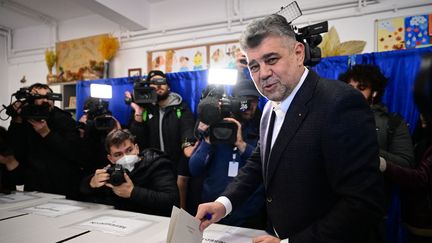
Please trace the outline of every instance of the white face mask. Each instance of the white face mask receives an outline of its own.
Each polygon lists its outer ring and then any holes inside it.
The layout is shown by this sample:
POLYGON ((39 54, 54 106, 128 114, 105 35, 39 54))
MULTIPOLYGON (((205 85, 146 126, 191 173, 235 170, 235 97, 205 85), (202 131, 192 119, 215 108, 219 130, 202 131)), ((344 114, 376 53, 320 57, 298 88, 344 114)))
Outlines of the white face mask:
POLYGON ((124 168, 129 170, 130 173, 134 168, 135 163, 137 163, 140 159, 138 155, 124 155, 123 157, 116 161, 116 164, 122 165, 124 168))

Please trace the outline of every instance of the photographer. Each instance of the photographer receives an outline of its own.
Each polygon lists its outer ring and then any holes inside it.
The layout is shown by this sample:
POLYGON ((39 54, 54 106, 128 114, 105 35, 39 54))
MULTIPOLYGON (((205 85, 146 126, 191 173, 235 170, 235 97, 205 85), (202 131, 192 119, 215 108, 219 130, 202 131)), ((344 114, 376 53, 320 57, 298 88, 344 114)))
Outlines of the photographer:
POLYGON ((109 161, 106 156, 105 145, 105 138, 109 132, 115 129, 121 129, 121 125, 115 117, 113 117, 111 112, 108 108, 108 102, 97 98, 89 97, 84 104, 84 114, 79 120, 78 128, 80 132, 80 136, 82 140, 81 145, 81 154, 82 159, 79 159, 82 163, 83 172, 85 176, 92 174, 95 170, 104 166, 109 163, 109 161))
POLYGON ((52 90, 45 84, 35 83, 28 88, 28 96, 24 99, 16 102, 11 106, 15 109, 8 131, 15 157, 18 162, 18 166, 10 171, 16 179, 18 177, 24 186, 24 190, 29 191, 38 191, 65 195, 70 198, 75 198, 78 196, 79 176, 79 166, 77 160, 79 137, 76 127, 75 122, 70 114, 54 106, 53 100, 48 99, 52 90), (45 107, 47 112, 42 112, 45 107))
POLYGON ((167 156, 158 150, 150 149, 145 149, 139 155, 139 147, 135 142, 135 138, 129 130, 114 130, 109 133, 106 138, 106 149, 108 153, 107 158, 112 164, 102 169, 97 169, 94 174, 82 180, 81 191, 84 195, 89 195, 93 196, 95 202, 113 205, 118 209, 165 216, 169 216, 173 205, 178 205, 179 197, 174 175, 172 172, 172 163, 167 156))
MULTIPOLYGON (((226 187, 233 179, 237 175, 237 171, 244 165, 251 154, 257 143, 259 132, 258 130, 261 113, 257 108, 259 94, 251 80, 242 79, 234 88, 233 93, 234 98, 247 99, 249 105, 247 110, 233 116, 224 118, 224 121, 235 123, 237 127, 237 135, 234 143, 223 142, 211 145, 208 132, 209 126, 200 121, 197 129, 201 138, 198 146, 189 160, 189 167, 192 177, 204 176, 201 202, 206 202, 213 201, 224 191, 226 187)), ((263 220, 258 220, 262 215, 264 203, 264 191, 261 185, 248 199, 248 200, 229 216, 219 222, 230 225, 259 228, 264 228, 263 220)), ((206 120, 205 117, 200 117, 201 120, 206 120)))
MULTIPOLYGON (((188 106, 179 94, 170 91, 169 85, 166 80, 166 76, 162 71, 152 70, 148 75, 145 82, 149 84, 157 96, 157 104, 152 103, 139 105, 132 101, 131 106, 135 113, 130 125, 130 129, 133 134, 137 136, 137 142, 141 148, 155 148, 165 152, 174 163, 174 167, 177 175, 177 184, 180 191, 181 207, 185 209, 186 201, 187 187, 189 174, 188 169, 188 160, 193 150, 193 142, 195 141, 193 133, 194 123, 194 118, 188 106)), ((126 91, 126 98, 132 98, 130 93, 126 91)))

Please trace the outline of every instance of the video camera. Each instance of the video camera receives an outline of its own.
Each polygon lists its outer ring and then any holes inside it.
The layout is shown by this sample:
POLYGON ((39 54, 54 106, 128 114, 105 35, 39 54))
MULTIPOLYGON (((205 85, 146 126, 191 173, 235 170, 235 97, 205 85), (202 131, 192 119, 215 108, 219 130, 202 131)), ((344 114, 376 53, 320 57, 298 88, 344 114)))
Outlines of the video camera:
POLYGON ((222 87, 210 85, 202 92, 201 100, 198 106, 198 114, 200 121, 210 126, 207 136, 208 135, 212 144, 228 143, 235 144, 237 133, 237 124, 222 120, 227 117, 235 117, 250 108, 250 100, 243 98, 231 97, 226 95, 222 87))
POLYGON ((106 172, 110 175, 110 177, 107 182, 113 185, 114 186, 118 186, 126 182, 124 176, 124 172, 126 172, 126 170, 121 166, 123 165, 114 164, 113 166, 109 167, 106 168, 106 172))
POLYGON ((100 130, 109 131, 113 129, 116 126, 115 121, 112 117, 112 113, 108 110, 109 103, 106 101, 99 99, 98 101, 94 102, 89 102, 87 107, 86 108, 85 112, 87 115, 87 124, 91 126, 93 125, 94 126, 96 130, 100 130))
POLYGON ((132 100, 126 100, 126 103, 134 102, 139 105, 154 104, 158 103, 157 102, 157 94, 154 88, 150 87, 151 84, 159 85, 163 85, 167 84, 166 79, 164 78, 155 78, 151 80, 147 80, 143 78, 136 78, 134 81, 133 91, 133 95, 132 100))
POLYGON ((62 94, 58 93, 48 93, 45 95, 36 94, 32 94, 30 88, 20 88, 19 90, 11 95, 11 103, 7 106, 3 105, 4 109, 6 110, 6 114, 11 117, 15 117, 19 115, 20 116, 25 119, 32 119, 37 120, 48 119, 49 115, 49 104, 35 105, 34 102, 37 99, 42 99, 46 98, 46 99, 54 101, 56 100, 61 101, 62 99, 62 94), (12 103, 12 97, 15 97, 16 101, 12 103), (15 102, 20 105, 18 107, 14 107, 15 102), (22 109, 20 113, 17 112, 18 109, 22 109))
POLYGON ((322 37, 320 34, 328 31, 328 21, 319 23, 300 28, 297 29, 296 40, 304 44, 305 48, 305 53, 304 64, 309 66, 313 66, 319 63, 321 59, 321 50, 318 46, 322 41, 322 37))

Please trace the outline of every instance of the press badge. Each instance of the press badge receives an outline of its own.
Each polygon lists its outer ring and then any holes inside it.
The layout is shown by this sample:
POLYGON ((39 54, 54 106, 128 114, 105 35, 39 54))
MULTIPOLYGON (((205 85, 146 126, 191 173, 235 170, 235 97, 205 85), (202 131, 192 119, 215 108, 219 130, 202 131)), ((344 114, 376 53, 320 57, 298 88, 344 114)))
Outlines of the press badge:
POLYGON ((229 162, 228 175, 229 177, 233 177, 237 176, 238 172, 239 163, 236 160, 235 162, 236 158, 236 149, 235 147, 233 154, 233 160, 229 162))
POLYGON ((236 161, 230 161, 229 164, 228 175, 229 177, 233 177, 237 176, 238 172, 239 163, 236 161))

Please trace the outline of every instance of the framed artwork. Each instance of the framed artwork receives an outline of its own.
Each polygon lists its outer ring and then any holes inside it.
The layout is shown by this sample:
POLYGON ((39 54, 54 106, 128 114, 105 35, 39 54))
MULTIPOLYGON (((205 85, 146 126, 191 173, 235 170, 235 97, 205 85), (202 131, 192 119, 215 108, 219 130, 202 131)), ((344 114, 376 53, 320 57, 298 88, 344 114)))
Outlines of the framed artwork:
POLYGON ((142 69, 140 68, 130 68, 132 69, 128 69, 128 77, 138 77, 136 76, 141 77, 142 75, 142 69))
POLYGON ((192 46, 162 50, 148 52, 148 71, 153 70, 160 70, 164 72, 179 72, 201 70, 211 67, 231 68, 235 68, 235 60, 236 56, 240 51, 240 47, 238 41, 226 41, 228 42, 213 43, 209 44, 192 46))
POLYGON ((98 63, 103 62, 103 59, 98 49, 101 39, 109 35, 105 34, 66 41, 58 42, 56 44, 57 61, 56 66, 57 70, 57 74, 61 73, 59 69, 61 66, 64 72, 62 82, 73 81, 79 79, 83 79, 82 74, 85 70, 92 70, 92 63, 94 67, 98 63))

